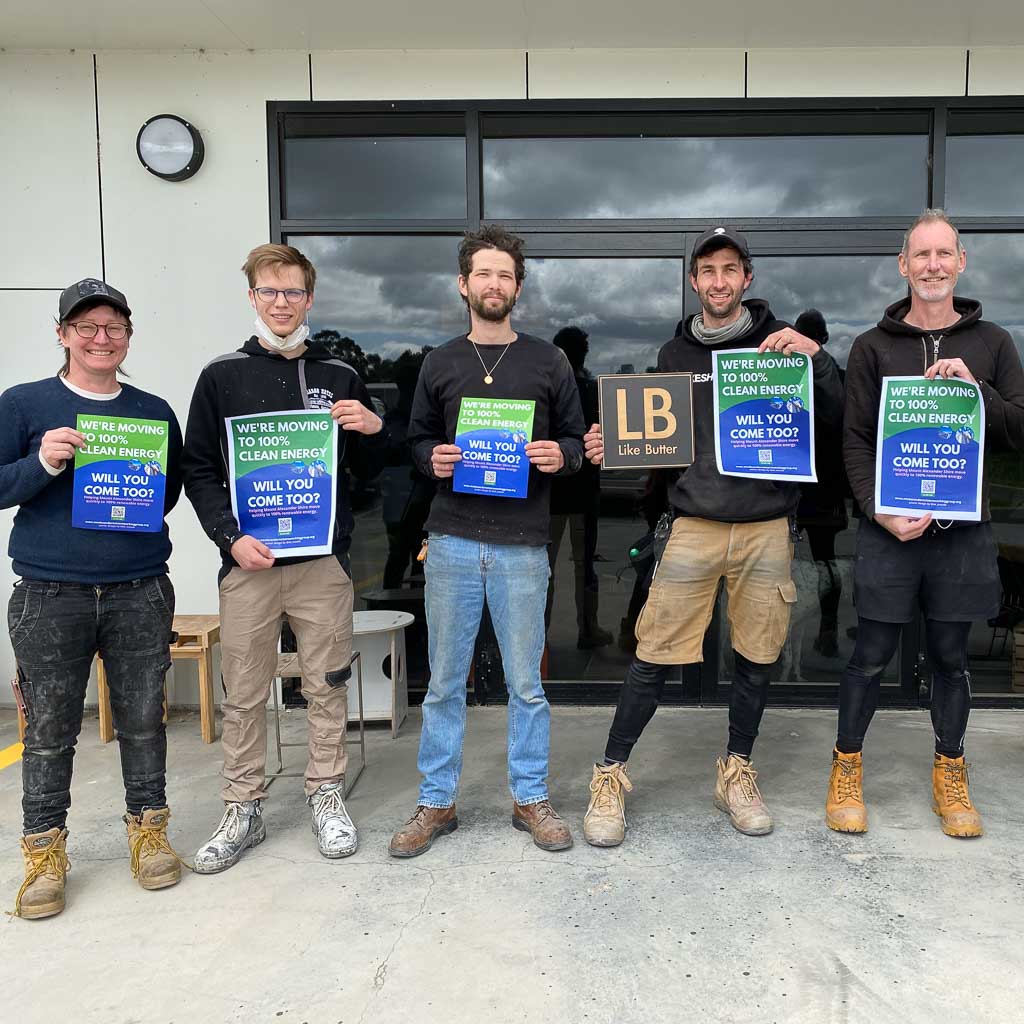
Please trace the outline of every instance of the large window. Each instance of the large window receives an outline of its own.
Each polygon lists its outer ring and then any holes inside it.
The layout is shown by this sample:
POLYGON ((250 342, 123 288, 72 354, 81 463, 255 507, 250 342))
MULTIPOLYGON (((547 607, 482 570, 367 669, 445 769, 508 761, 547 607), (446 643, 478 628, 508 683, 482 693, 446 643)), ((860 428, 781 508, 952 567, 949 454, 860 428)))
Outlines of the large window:
MULTIPOLYGON (((269 105, 272 232, 305 250, 318 267, 319 283, 310 319, 314 334, 361 372, 396 441, 380 478, 354 487, 358 533, 352 555, 357 594, 371 608, 396 603, 415 611, 421 571, 415 560, 433 487, 415 473, 402 444, 411 394, 425 352, 468 328, 456 286, 459 235, 486 220, 505 223, 528 241, 527 281, 514 318, 518 328, 550 340, 565 326, 588 333, 587 374, 649 370, 681 318, 697 310, 685 271, 694 240, 710 222, 727 222, 746 232, 756 261, 751 295, 767 299, 776 315, 790 321, 809 308, 822 312, 829 334, 827 349, 844 368, 853 340, 907 293, 895 261, 908 222, 927 205, 947 206, 961 228, 969 259, 959 292, 982 300, 986 317, 1007 327, 1024 354, 1024 314, 1016 296, 1024 270, 1024 190, 1016 170, 1024 159, 1024 112, 1008 100, 869 100, 862 101, 524 102, 279 103, 269 105)), ((629 660, 638 595, 627 551, 646 529, 659 486, 641 473, 604 473, 590 547, 572 516, 556 518, 546 668, 550 693, 575 699, 610 700, 629 660)), ((794 575, 799 595, 790 638, 776 671, 781 699, 834 701, 834 688, 857 634, 851 583, 857 511, 842 479, 838 437, 818 456, 836 468, 829 485, 803 501, 794 575)), ((1024 456, 1009 452, 991 457, 992 503, 1007 605, 995 627, 979 623, 971 640, 975 689, 984 698, 1010 695, 1012 638, 1001 631, 1024 617, 1024 486, 1024 456)), ((725 601, 709 630, 703 665, 684 668, 668 689, 668 700, 722 700, 731 672, 725 601)), ((885 678, 884 700, 914 704, 929 697, 928 666, 918 658, 919 633, 911 626, 885 678)), ((410 637, 413 686, 423 685, 426 669, 421 635, 410 637)), ((486 688, 490 659, 482 653, 473 685, 486 688)))

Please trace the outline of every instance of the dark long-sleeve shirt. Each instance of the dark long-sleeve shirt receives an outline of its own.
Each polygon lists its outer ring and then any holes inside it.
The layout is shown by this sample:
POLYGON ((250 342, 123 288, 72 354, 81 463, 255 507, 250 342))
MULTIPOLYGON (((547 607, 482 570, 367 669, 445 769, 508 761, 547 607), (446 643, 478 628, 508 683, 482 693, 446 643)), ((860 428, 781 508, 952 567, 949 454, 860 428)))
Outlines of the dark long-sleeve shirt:
MULTIPOLYGON (((408 434, 415 463, 423 474, 435 479, 430 459, 435 445, 454 443, 462 397, 529 400, 535 401, 532 441, 556 440, 565 460, 559 475, 575 474, 582 464, 584 424, 577 385, 570 365, 560 348, 522 332, 510 346, 479 346, 487 366, 495 365, 492 384, 483 383, 484 371, 467 335, 459 336, 429 353, 423 363, 415 395, 408 434)), ((497 544, 543 545, 548 542, 551 475, 530 467, 527 498, 517 499, 453 492, 451 478, 439 481, 426 526, 427 530, 497 544)))

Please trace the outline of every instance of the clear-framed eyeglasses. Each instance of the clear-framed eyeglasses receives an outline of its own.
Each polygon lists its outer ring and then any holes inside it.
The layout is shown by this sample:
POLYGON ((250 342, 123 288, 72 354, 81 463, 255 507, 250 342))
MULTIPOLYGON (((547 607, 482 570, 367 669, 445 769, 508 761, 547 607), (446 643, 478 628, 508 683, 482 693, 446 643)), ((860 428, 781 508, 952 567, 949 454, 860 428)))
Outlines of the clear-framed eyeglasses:
POLYGON ((101 325, 88 321, 80 321, 69 324, 82 339, 89 340, 94 339, 102 328, 110 341, 121 341, 132 332, 128 325, 116 322, 101 325))
POLYGON ((304 301, 309 292, 305 289, 292 288, 286 289, 277 289, 269 287, 260 287, 253 289, 255 295, 262 301, 268 303, 272 303, 276 301, 278 295, 284 295, 285 299, 290 303, 298 303, 304 301))

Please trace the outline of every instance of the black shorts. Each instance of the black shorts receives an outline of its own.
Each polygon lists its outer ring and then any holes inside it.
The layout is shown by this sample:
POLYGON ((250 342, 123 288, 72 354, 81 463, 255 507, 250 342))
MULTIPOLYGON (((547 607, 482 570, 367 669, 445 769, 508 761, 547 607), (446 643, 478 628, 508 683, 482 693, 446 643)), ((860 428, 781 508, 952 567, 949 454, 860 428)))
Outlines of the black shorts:
POLYGON ((856 610, 860 617, 888 623, 904 623, 913 621, 919 606, 927 619, 952 622, 983 620, 995 617, 1000 610, 1001 590, 997 561, 997 549, 990 522, 954 526, 946 530, 931 527, 923 537, 903 543, 872 520, 861 519, 857 536, 854 576, 856 610))

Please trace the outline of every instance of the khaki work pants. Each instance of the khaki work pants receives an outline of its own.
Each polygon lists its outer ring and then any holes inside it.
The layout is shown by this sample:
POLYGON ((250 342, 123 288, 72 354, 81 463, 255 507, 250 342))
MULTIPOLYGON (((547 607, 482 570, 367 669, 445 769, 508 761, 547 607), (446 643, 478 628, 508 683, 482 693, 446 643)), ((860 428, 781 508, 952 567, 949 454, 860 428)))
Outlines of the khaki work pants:
POLYGON ((347 680, 351 674, 353 593, 351 580, 334 555, 300 563, 255 571, 232 568, 220 585, 220 632, 224 686, 222 737, 225 785, 221 794, 226 802, 264 799, 267 743, 266 708, 276 670, 282 619, 286 616, 297 639, 303 694, 308 702, 309 758, 305 774, 305 792, 310 796, 322 784, 342 780, 346 770, 347 680))

